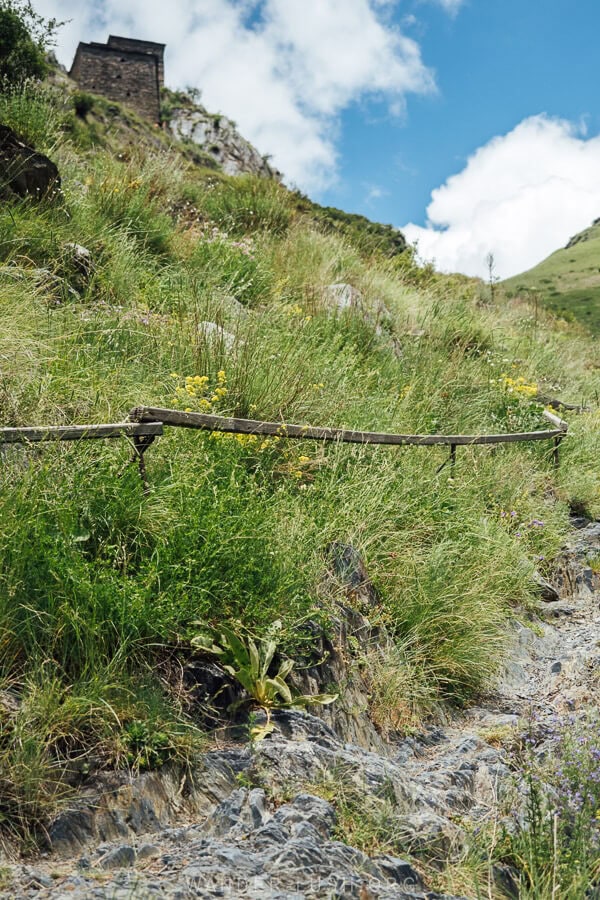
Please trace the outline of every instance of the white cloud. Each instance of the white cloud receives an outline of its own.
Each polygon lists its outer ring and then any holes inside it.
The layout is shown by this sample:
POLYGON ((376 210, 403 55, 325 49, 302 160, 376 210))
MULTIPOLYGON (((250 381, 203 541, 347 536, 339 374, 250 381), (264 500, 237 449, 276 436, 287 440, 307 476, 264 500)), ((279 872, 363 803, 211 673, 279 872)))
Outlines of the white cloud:
POLYGON ((600 136, 586 138, 585 129, 567 121, 540 115, 525 119, 510 133, 495 138, 474 153, 463 170, 433 192, 427 211, 428 221, 425 228, 410 223, 402 229, 410 242, 418 241, 420 256, 425 259, 434 259, 441 270, 486 276, 486 254, 492 252, 495 258, 497 274, 504 278, 528 269, 566 243, 569 237, 581 230, 600 215, 600 136))
POLYGON ((59 37, 58 57, 69 66, 78 40, 105 40, 109 32, 166 42, 166 81, 171 87, 199 86, 208 109, 231 116, 261 152, 272 154, 275 165, 285 173, 287 180, 311 191, 335 180, 337 128, 341 111, 354 102, 372 98, 385 101, 391 114, 401 112, 407 92, 423 93, 434 90, 433 76, 422 60, 419 45, 393 24, 389 14, 400 0, 201 0, 126 0, 85 0, 37 0, 36 6, 43 15, 72 20, 59 37))
POLYGON ((463 4, 465 0, 431 0, 441 6, 448 12, 451 14, 455 14, 463 4))
POLYGON ((372 205, 375 201, 390 195, 388 191, 376 184, 365 183, 363 186, 366 190, 366 194, 364 200, 365 204, 372 205))

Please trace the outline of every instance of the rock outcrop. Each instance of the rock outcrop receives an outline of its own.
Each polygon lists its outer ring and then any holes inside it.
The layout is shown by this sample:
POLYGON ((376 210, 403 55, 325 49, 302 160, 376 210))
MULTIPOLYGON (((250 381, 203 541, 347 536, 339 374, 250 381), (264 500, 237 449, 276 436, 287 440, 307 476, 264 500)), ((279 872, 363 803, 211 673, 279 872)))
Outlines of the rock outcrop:
POLYGON ((7 126, 0 124, 0 194, 41 199, 60 191, 61 182, 57 166, 46 156, 36 151, 20 140, 16 133, 7 126))
POLYGON ((172 109, 169 116, 168 127, 172 134, 180 140, 192 141, 207 154, 214 159, 215 163, 228 175, 237 175, 248 173, 279 180, 282 175, 238 132, 234 122, 223 115, 211 115, 202 105, 186 104, 172 109))

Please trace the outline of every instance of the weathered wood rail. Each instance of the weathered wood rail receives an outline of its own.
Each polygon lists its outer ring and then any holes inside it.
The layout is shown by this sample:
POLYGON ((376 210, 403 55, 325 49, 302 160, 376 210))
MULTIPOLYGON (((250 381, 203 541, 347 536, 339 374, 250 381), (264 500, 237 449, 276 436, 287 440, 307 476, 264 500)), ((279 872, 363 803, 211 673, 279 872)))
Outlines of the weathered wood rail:
POLYGON ((307 426, 219 416, 154 407, 141 406, 131 410, 130 419, 137 422, 161 422, 167 426, 238 434, 276 436, 292 439, 395 446, 450 446, 450 464, 455 466, 457 446, 510 443, 554 440, 553 457, 554 463, 558 467, 560 442, 568 431, 568 423, 546 409, 543 414, 554 425, 554 429, 519 433, 467 435, 418 435, 370 432, 339 428, 307 426))
POLYGON ((137 423, 129 421, 121 423, 92 425, 17 427, 0 429, 0 443, 24 443, 48 441, 73 441, 93 439, 105 439, 109 438, 158 436, 163 433, 163 423, 155 421, 150 423, 137 423))
POLYGON ((126 437, 132 440, 144 484, 147 489, 144 454, 156 437, 162 435, 165 426, 248 435, 276 436, 287 439, 326 441, 344 443, 396 446, 450 446, 450 463, 455 464, 457 447, 462 446, 483 445, 553 440, 553 458, 556 466, 559 462, 559 446, 568 429, 568 424, 555 414, 545 410, 543 414, 555 428, 547 430, 513 433, 462 435, 419 435, 371 432, 340 428, 305 426, 196 413, 157 407, 139 406, 130 412, 129 421, 112 424, 0 428, 0 445, 5 444, 56 441, 72 441, 126 437))
POLYGON ((276 436, 294 439, 382 445, 411 445, 415 446, 492 444, 546 440, 564 436, 569 426, 551 412, 543 413, 554 425, 556 429, 508 434, 459 435, 418 435, 370 432, 337 428, 305 426, 219 416, 197 413, 187 413, 176 410, 153 407, 137 407, 130 414, 130 418, 137 422, 161 422, 166 426, 241 434, 276 436))

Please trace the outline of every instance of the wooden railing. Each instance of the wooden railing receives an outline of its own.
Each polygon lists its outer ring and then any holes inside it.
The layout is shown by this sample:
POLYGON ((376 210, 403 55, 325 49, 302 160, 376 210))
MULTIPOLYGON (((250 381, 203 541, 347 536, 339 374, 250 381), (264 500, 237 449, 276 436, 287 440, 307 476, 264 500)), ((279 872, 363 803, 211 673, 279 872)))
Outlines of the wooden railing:
POLYGON ((568 429, 568 424, 555 414, 545 410, 543 414, 554 427, 553 429, 518 433, 463 435, 419 435, 371 432, 339 428, 306 426, 219 416, 155 407, 140 406, 130 411, 128 422, 93 425, 47 426, 0 429, 0 445, 48 441, 73 441, 124 437, 131 439, 144 484, 148 488, 144 458, 144 453, 156 438, 162 434, 165 426, 249 435, 277 436, 281 438, 393 446, 435 446, 446 445, 450 447, 450 458, 446 461, 455 464, 457 447, 462 446, 553 440, 553 462, 558 466, 560 444, 568 429))
POLYGON ((131 421, 143 423, 158 422, 168 426, 241 434, 268 435, 296 439, 384 445, 412 445, 416 446, 492 444, 546 440, 564 436, 568 427, 567 423, 545 410, 543 414, 555 424, 554 430, 548 430, 507 434, 461 435, 419 435, 371 432, 337 428, 305 426, 219 416, 154 407, 137 407, 130 414, 131 421))

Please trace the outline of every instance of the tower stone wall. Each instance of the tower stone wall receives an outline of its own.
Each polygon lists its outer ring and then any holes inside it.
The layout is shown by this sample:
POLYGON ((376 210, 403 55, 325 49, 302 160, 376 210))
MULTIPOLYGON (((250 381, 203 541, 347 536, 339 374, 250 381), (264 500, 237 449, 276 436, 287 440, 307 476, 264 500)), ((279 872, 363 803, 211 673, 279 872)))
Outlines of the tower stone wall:
POLYGON ((111 35, 106 44, 95 42, 85 43, 81 42, 78 46, 70 72, 71 77, 84 89, 130 106, 143 116, 156 122, 160 121, 160 89, 164 83, 164 45, 155 42, 143 41, 111 35))

